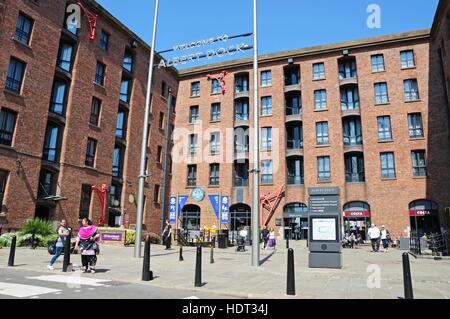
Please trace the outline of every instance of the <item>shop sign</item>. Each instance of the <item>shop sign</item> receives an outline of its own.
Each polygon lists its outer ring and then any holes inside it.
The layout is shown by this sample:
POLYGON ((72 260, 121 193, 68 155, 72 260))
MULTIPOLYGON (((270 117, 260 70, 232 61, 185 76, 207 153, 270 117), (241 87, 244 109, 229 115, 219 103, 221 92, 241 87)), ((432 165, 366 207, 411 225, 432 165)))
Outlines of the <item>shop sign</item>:
POLYGON ((425 216, 434 215, 435 213, 435 211, 433 210, 410 210, 410 216, 425 216))
POLYGON ((370 217, 370 211, 347 211, 345 212, 344 213, 344 217, 370 217))

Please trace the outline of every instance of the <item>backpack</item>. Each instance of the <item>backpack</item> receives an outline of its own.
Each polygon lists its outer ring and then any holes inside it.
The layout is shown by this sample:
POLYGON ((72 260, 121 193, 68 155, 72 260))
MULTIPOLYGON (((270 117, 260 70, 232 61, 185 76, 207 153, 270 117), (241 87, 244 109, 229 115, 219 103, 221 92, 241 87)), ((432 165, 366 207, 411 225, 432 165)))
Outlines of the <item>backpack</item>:
POLYGON ((49 243, 47 249, 50 255, 55 255, 56 251, 56 241, 52 241, 50 242, 49 243))

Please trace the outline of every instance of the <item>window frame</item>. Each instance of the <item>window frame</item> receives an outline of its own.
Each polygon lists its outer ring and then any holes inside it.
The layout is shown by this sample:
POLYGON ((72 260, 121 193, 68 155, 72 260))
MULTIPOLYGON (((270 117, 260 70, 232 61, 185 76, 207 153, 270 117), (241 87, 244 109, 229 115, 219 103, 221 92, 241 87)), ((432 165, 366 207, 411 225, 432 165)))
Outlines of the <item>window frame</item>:
POLYGON ((27 65, 24 61, 18 59, 12 56, 9 63, 6 77, 5 88, 8 91, 16 93, 20 95, 22 90, 24 79, 26 69, 27 65), (22 67, 18 75, 18 66, 22 67), (10 74, 14 74, 11 78, 10 74))
POLYGON ((13 146, 14 136, 16 129, 18 114, 18 113, 12 110, 5 108, 0 108, 0 119, 2 119, 1 115, 3 115, 3 119, 0 123, 0 144, 3 145, 9 146, 13 146), (13 121, 12 126, 12 130, 8 130, 8 124, 11 125, 11 117, 13 117, 12 120, 13 121), (10 136, 10 138, 4 138, 8 136, 10 136))
POLYGON ((388 141, 392 141, 393 139, 392 128, 391 119, 390 115, 387 115, 383 116, 378 116, 377 119, 377 124, 378 140, 379 142, 388 141), (389 123, 388 129, 387 131, 387 126, 384 124, 389 123), (386 136, 388 132, 389 137, 386 137, 386 136), (383 122, 381 124, 380 120, 381 121, 383 122))
POLYGON ((200 81, 196 81, 191 83, 191 90, 190 97, 199 97, 200 95, 200 81))
POLYGON ((261 116, 272 116, 272 106, 273 106, 272 102, 273 102, 272 96, 264 96, 262 97, 261 98, 261 116), (266 102, 271 102, 269 103, 266 102))
POLYGON ((216 163, 211 163, 209 166, 209 186, 220 186, 220 164, 216 163))
POLYGON ((87 142, 86 152, 85 161, 85 166, 87 167, 94 168, 95 166, 96 156, 98 143, 97 140, 90 137, 88 137, 87 142))
POLYGON ((371 56, 371 67, 372 73, 375 73, 382 72, 386 71, 385 64, 384 54, 376 54, 371 56), (382 70, 380 67, 380 64, 382 66, 382 70), (381 58, 381 64, 380 62, 380 56, 381 58), (376 59, 376 61, 373 60, 376 59), (373 68, 376 67, 376 69, 373 68))
POLYGON ((393 152, 381 152, 380 155, 381 174, 381 178, 386 179, 395 179, 396 177, 395 160, 395 156, 393 152))
POLYGON ((423 138, 424 136, 424 129, 423 124, 422 113, 409 113, 408 116, 408 121, 409 137, 412 138, 423 138), (420 134, 415 134, 415 133, 420 130, 420 134), (412 134, 410 133, 415 132, 412 134), (419 126, 417 125, 420 124, 419 126))
POLYGON ((331 181, 331 161, 330 156, 318 156, 317 159, 318 175, 317 175, 319 183, 320 182, 327 182, 331 181), (327 168, 329 169, 327 171, 326 167, 327 168))
POLYGON ((325 64, 324 62, 313 63, 313 80, 322 80, 326 79, 325 64))
POLYGON ((268 87, 272 86, 272 74, 271 70, 264 70, 262 71, 261 72, 261 81, 260 86, 263 87, 268 87))
POLYGON ((425 150, 414 150, 412 151, 411 152, 412 162, 413 176, 416 177, 426 177, 427 175, 427 155, 425 150), (422 156, 423 154, 423 158, 421 158, 422 156), (423 163, 420 162, 422 161, 423 163))
POLYGON ((376 82, 378 83, 374 83, 375 105, 379 105, 388 104, 389 102, 389 90, 387 82, 376 82))
POLYGON ((400 53, 401 70, 402 69, 409 69, 414 68, 416 67, 415 54, 414 50, 412 49, 408 50, 402 50, 400 53), (405 57, 406 59, 403 58, 405 57), (412 66, 411 64, 412 61, 412 66))
POLYGON ((105 80, 106 69, 106 65, 103 63, 99 61, 97 61, 97 63, 95 75, 95 82, 97 85, 104 86, 105 80), (98 72, 101 70, 103 72, 98 72))
POLYGON ((329 145, 329 126, 328 121, 323 121, 319 122, 316 122, 316 145, 329 145), (324 132, 324 128, 326 128, 326 132, 324 132), (320 132, 319 130, 320 127, 320 132))
POLYGON ((14 39, 20 42, 29 46, 31 40, 32 34, 34 27, 35 22, 32 18, 21 11, 20 10, 16 23, 16 28, 15 32, 14 39), (27 21, 28 23, 29 21, 29 30, 28 32, 24 30, 27 21), (19 27, 20 18, 23 18, 23 23, 19 27), (26 41, 22 41, 24 36, 26 41))
POLYGON ((319 89, 314 91, 314 111, 318 111, 327 110, 327 90, 325 89, 319 89))

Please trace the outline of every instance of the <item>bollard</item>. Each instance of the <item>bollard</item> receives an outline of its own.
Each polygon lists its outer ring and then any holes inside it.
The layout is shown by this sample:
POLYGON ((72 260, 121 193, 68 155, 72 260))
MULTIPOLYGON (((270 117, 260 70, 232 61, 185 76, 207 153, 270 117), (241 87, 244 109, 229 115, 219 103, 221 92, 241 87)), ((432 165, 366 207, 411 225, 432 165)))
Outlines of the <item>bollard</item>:
POLYGON ((404 285, 404 289, 405 299, 414 299, 413 295, 413 291, 411 275, 409 258, 409 254, 405 252, 402 257, 403 263, 403 271, 404 285))
POLYGON ((144 255, 143 266, 142 277, 142 281, 149 281, 153 280, 153 273, 150 269, 150 238, 151 237, 147 236, 145 242, 144 255))
POLYGON ((71 234, 69 231, 69 235, 65 238, 64 252, 63 265, 63 272, 67 272, 68 271, 68 267, 70 263, 70 258, 71 240, 71 234))
POLYGON ((210 263, 213 264, 214 262, 214 248, 215 247, 211 246, 210 257, 210 263))
POLYGON ((15 254, 16 246, 17 237, 15 235, 12 239, 12 241, 10 249, 10 253, 9 257, 8 264, 9 267, 13 267, 14 265, 15 254))
POLYGON ((287 290, 286 294, 291 296, 295 296, 295 280, 294 259, 294 253, 293 249, 289 249, 288 252, 287 276, 287 290))
POLYGON ((32 249, 36 249, 37 244, 36 241, 35 235, 33 232, 31 242, 31 247, 32 249))
POLYGON ((202 283, 201 272, 203 271, 201 270, 202 264, 202 247, 200 246, 197 247, 196 259, 195 278, 195 287, 201 287, 202 283))
POLYGON ((288 236, 286 238, 286 249, 289 249, 289 233, 288 236))
POLYGON ((179 261, 183 261, 184 260, 183 257, 183 250, 182 246, 180 246, 179 255, 179 261))

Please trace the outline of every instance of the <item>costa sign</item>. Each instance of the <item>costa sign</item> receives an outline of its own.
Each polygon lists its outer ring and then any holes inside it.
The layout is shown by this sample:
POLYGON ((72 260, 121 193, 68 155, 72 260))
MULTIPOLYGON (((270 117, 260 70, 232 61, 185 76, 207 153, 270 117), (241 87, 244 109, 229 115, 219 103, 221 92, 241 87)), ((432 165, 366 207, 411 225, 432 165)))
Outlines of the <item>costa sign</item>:
POLYGON ((436 212, 433 210, 410 210, 410 216, 425 216, 432 215, 436 212))
POLYGON ((370 217, 370 211, 347 211, 345 212, 344 213, 344 217, 370 217))

